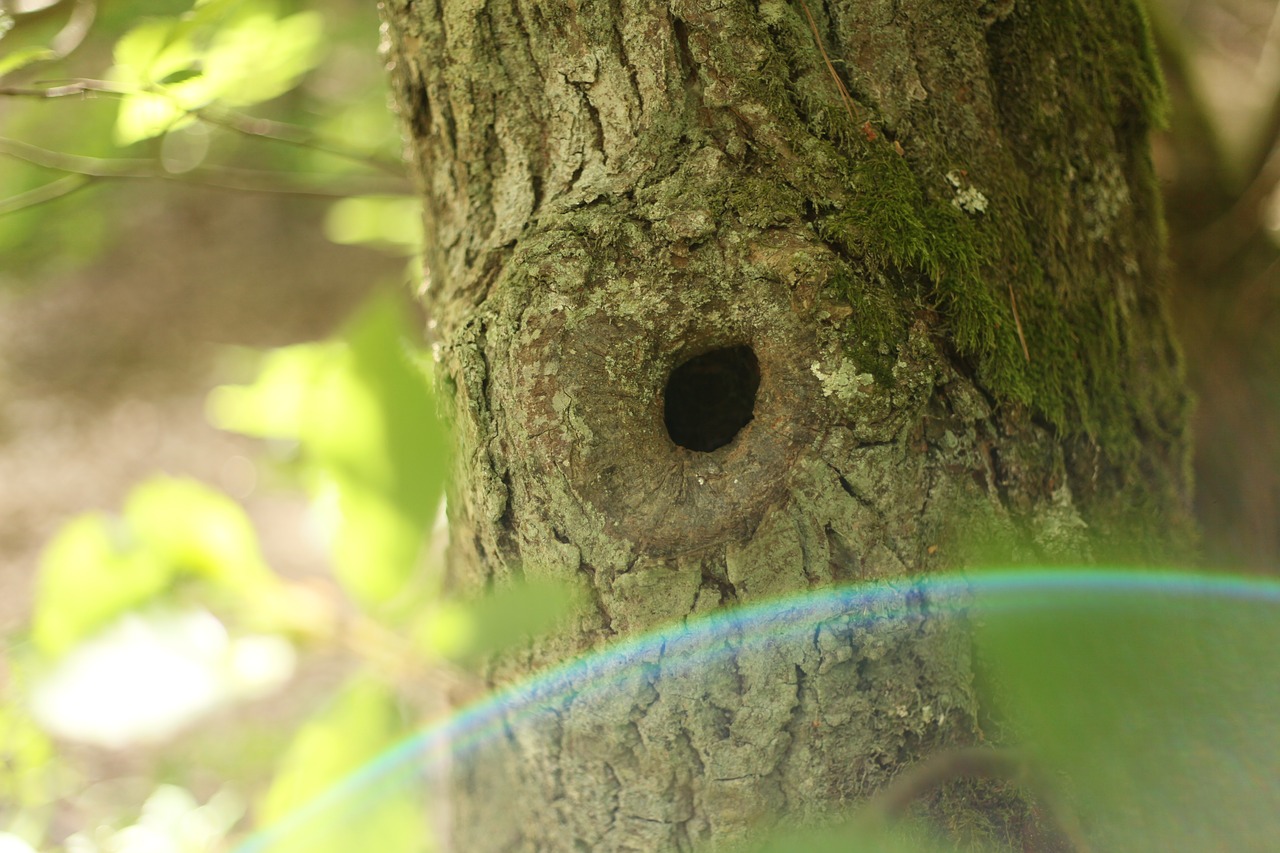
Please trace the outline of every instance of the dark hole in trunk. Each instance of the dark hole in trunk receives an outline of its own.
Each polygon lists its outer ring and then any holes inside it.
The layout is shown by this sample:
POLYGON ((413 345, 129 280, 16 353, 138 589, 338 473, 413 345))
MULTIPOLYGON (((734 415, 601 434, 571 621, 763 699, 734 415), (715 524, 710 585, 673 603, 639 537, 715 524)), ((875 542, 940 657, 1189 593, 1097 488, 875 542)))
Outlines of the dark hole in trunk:
POLYGON ((760 377, 759 362, 750 346, 740 345, 713 350, 685 361, 673 370, 667 382, 664 395, 665 423, 670 437, 676 444, 694 451, 709 452, 730 443, 752 419, 760 377))

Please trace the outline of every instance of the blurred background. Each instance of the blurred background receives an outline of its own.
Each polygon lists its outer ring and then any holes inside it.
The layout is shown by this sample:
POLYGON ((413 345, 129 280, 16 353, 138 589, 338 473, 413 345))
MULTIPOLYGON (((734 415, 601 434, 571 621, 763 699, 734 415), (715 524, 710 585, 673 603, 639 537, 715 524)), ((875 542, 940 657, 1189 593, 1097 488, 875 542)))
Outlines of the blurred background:
MULTIPOLYGON (((388 104, 376 11, 364 0, 117 0, 0 0, 0 641, 0 851, 227 850, 248 826, 268 824, 419 726, 444 690, 434 663, 462 660, 558 616, 563 603, 547 594, 535 608, 502 601, 445 607, 434 599, 446 441, 433 415, 423 318, 416 307, 418 208, 400 160, 400 134, 388 104)), ((1280 154, 1280 6, 1273 0, 1150 0, 1175 111, 1155 145, 1169 212, 1172 302, 1198 406, 1195 465, 1207 567, 1264 576, 1280 572, 1280 154)), ((383 821, 386 853, 430 847, 413 798, 388 797, 371 820, 383 821)), ((337 831, 305 848, 359 849, 337 831)))

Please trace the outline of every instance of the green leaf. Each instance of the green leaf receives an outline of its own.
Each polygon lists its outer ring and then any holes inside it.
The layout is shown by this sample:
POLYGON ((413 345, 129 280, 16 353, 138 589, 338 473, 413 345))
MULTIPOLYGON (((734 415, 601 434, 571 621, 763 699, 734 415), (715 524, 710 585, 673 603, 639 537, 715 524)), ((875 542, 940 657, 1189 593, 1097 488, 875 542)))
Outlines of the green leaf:
POLYGON ((15 51, 6 56, 0 58, 0 78, 29 65, 39 62, 57 59, 58 55, 55 51, 43 46, 29 46, 15 51))
POLYGON ((110 78, 136 90, 122 98, 116 129, 117 143, 125 145, 156 136, 195 120, 191 113, 216 102, 229 107, 247 106, 280 96, 294 87, 303 75, 315 66, 321 55, 322 17, 316 12, 304 12, 280 18, 266 4, 223 1, 198 5, 194 12, 180 18, 148 18, 117 40, 110 78))
POLYGON ((0 802, 17 805, 19 809, 40 807, 50 801, 55 755, 51 741, 21 709, 17 702, 0 703, 0 802))
POLYGON ((372 605, 388 602, 401 593, 418 562, 424 539, 425 522, 407 513, 383 493, 366 487, 352 479, 335 483, 336 515, 331 546, 335 574, 345 589, 361 602, 372 605))
POLYGON ((1275 712, 1275 673, 1280 670, 1280 609, 1272 602, 1245 599, 1147 591, 1055 591, 1053 597, 998 608, 983 617, 977 648, 994 673, 991 701, 997 702, 1018 737, 1047 769, 1062 774, 1076 790, 1083 819, 1102 833, 1102 849, 1266 849, 1280 832, 1280 721, 1275 712))
POLYGON ((229 498, 195 481, 158 477, 136 487, 128 497, 122 519, 112 519, 100 514, 83 515, 64 526, 46 548, 39 568, 32 634, 36 646, 51 656, 59 655, 121 614, 142 605, 165 593, 179 576, 193 577, 209 581, 243 599, 253 599, 276 581, 260 555, 256 534, 242 508, 229 498))
POLYGON ((313 493, 327 512, 336 577, 357 600, 372 608, 397 597, 417 567, 425 537, 434 523, 448 466, 446 434, 437 416, 428 376, 405 343, 405 323, 400 302, 386 296, 377 298, 355 317, 338 342, 292 347, 269 355, 255 384, 217 388, 209 400, 210 415, 217 425, 255 435, 296 438, 313 493))
POLYGON ((323 374, 343 358, 343 344, 305 344, 274 349, 263 355, 256 382, 245 386, 219 386, 209 395, 207 408, 210 420, 220 428, 256 437, 298 440, 301 436, 312 390, 323 374))
POLYGON ((421 201, 417 197, 395 196, 361 196, 344 199, 333 204, 325 220, 325 234, 331 241, 341 244, 364 244, 387 248, 409 256, 419 251, 422 243, 421 201))
POLYGON ((33 612, 32 639, 38 649, 52 656, 59 655, 118 615, 151 599, 167 588, 177 568, 136 540, 124 525, 97 513, 80 516, 63 527, 46 548, 40 564, 33 612))
POLYGON ((179 21, 172 18, 146 18, 117 41, 114 50, 115 65, 111 71, 111 79, 143 88, 160 82, 171 74, 197 67, 199 63, 199 49, 179 21))
POLYGON ((415 640, 428 653, 461 662, 475 661, 495 652, 512 647, 553 628, 575 612, 581 600, 573 586, 560 582, 539 579, 510 584, 474 600, 445 602, 417 625, 415 640))
POLYGON ((263 825, 280 824, 278 831, 267 836, 275 841, 259 849, 273 853, 296 851, 300 853, 348 853, 355 850, 376 850, 380 853, 406 853, 430 848, 422 793, 410 787, 397 787, 394 782, 351 787, 340 796, 327 796, 329 789, 410 734, 391 692, 371 680, 363 679, 350 683, 332 706, 306 723, 294 738, 258 811, 263 825))
POLYGON ((246 596, 266 588, 274 579, 259 550, 257 535, 242 507, 229 497, 193 480, 157 477, 135 488, 127 500, 123 518, 139 540, 177 570, 204 578, 246 596))
POLYGON ((196 69, 186 69, 173 72, 167 75, 158 82, 164 86, 180 83, 200 76, 202 72, 196 69))
POLYGON ((116 142, 123 146, 157 136, 193 122, 194 118, 176 104, 173 99, 165 95, 147 92, 127 95, 121 98, 115 133, 116 142))
POLYGON ((209 101, 216 100, 228 106, 245 106, 275 98, 293 88, 302 76, 314 67, 320 56, 323 21, 317 12, 304 12, 278 19, 268 12, 251 12, 220 27, 215 33, 208 49, 202 57, 203 77, 189 82, 199 87, 190 89, 209 101))

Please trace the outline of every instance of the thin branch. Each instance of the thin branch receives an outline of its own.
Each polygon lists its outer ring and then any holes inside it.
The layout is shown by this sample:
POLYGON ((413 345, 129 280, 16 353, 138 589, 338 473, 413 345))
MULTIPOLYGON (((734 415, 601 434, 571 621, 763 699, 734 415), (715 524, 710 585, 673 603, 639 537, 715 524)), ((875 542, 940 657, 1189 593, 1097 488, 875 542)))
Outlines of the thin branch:
POLYGON ((97 15, 97 4, 92 0, 76 0, 66 23, 50 42, 55 55, 48 60, 65 59, 83 43, 97 15))
POLYGON ((402 163, 367 154, 319 140, 307 129, 297 125, 251 116, 225 109, 203 108, 187 112, 206 122, 245 135, 309 149, 361 163, 390 175, 403 178, 406 172, 402 163))
POLYGON ((85 95, 98 90, 87 87, 79 83, 75 83, 56 87, 44 88, 6 86, 0 86, 0 96, 23 97, 28 97, 44 99, 50 99, 74 95, 85 95))
MULTIPOLYGON (((404 177, 405 171, 401 163, 317 139, 314 133, 301 126, 250 116, 223 107, 185 108, 174 104, 186 114, 210 124, 248 136, 300 147, 328 154, 355 162, 396 177, 404 177)), ((122 86, 106 81, 83 78, 58 86, 44 88, 22 87, 0 87, 0 95, 46 99, 101 93, 112 96, 122 96, 143 93, 167 95, 163 89, 138 89, 122 86)))
POLYGON ((97 158, 47 150, 12 139, 0 138, 0 153, 44 168, 97 179, 135 179, 162 180, 238 191, 324 197, 342 197, 354 195, 406 193, 408 189, 402 181, 377 181, 369 178, 344 180, 321 174, 288 173, 220 167, 201 167, 182 173, 168 172, 151 159, 97 158))
POLYGON ((1015 321, 1015 328, 1026 360, 1029 364, 1031 360, 1028 346, 1025 337, 1017 306, 1016 297, 1011 283, 1008 285, 1013 317, 1015 321))
MULTIPOLYGON (((1270 75, 1275 86, 1270 105, 1263 122, 1252 143, 1246 150, 1246 182, 1250 183, 1265 171, 1268 163, 1280 142, 1280 84, 1280 79, 1273 71, 1270 75)), ((1280 52, 1280 3, 1274 10, 1255 73, 1260 76, 1267 71, 1277 68, 1277 56, 1280 52)))
MULTIPOLYGON (((10 74, 34 64, 58 61, 68 57, 83 44, 97 15, 97 3, 93 0, 75 0, 66 21, 50 41, 46 55, 11 70, 10 74)), ((24 24, 61 11, 62 0, 52 0, 52 2, 33 4, 30 8, 20 9, 9 9, 10 13, 21 17, 24 24)))
POLYGON ((1235 197, 1239 182, 1227 167, 1221 141, 1195 74, 1193 63, 1187 51, 1182 28, 1172 21, 1165 3, 1147 2, 1143 4, 1147 12, 1160 61, 1173 106, 1170 139, 1177 153, 1180 170, 1193 170, 1195 184, 1212 192, 1215 205, 1223 209, 1228 205, 1223 200, 1235 197))
MULTIPOLYGON (((1255 142, 1252 156, 1249 162, 1249 174, 1251 184, 1261 178, 1265 179, 1268 171, 1268 165, 1275 157, 1280 146, 1280 87, 1278 85, 1263 128, 1255 142)), ((1268 193, 1274 188, 1274 180, 1266 189, 1268 193)))
POLYGON ((77 174, 69 174, 29 191, 0 200, 0 216, 35 207, 69 195, 94 183, 97 179, 93 177, 77 174))

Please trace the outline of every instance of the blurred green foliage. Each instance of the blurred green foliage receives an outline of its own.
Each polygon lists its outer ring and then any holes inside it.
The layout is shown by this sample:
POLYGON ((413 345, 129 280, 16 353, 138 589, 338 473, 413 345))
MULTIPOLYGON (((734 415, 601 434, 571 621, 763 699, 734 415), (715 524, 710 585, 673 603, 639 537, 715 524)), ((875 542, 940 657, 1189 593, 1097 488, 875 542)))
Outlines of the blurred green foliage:
POLYGON ((280 16, 271 3, 236 0, 206 0, 182 16, 146 19, 119 38, 114 47, 115 64, 106 75, 121 95, 115 133, 117 144, 127 145, 178 129, 197 120, 199 111, 214 105, 240 108, 273 99, 291 90, 320 58, 322 15, 312 11, 280 16))
MULTIPOLYGON (((31 13, 8 15, 9 29, 0 28, 0 174, 0 252, 6 257, 0 287, 28 286, 52 271, 93 261, 123 222, 117 214, 130 180, 162 178, 202 186, 238 186, 263 191, 342 196, 365 187, 367 193, 408 192, 399 161, 399 132, 387 108, 384 73, 377 58, 377 16, 372 5, 346 0, 330 0, 304 7, 288 0, 130 0, 109 4, 64 1, 30 5, 31 13)), ((350 219, 349 228, 371 232, 350 219)), ((398 224, 402 236, 412 224, 398 224)))
POLYGON ((350 683, 331 705, 310 719, 298 733, 281 760, 274 781, 264 797, 258 816, 267 825, 279 824, 287 830, 269 849, 277 853, 340 853, 367 848, 375 838, 379 853, 410 853, 426 847, 422 817, 425 804, 416 786, 399 784, 399 779, 348 790, 350 795, 334 799, 330 788, 368 765, 371 758, 386 752, 411 733, 411 722, 400 711, 394 693, 374 680, 358 679, 350 683), (294 828, 289 822, 296 814, 302 818, 294 828))
POLYGON ((160 597, 184 576, 199 577, 219 592, 224 591, 249 604, 266 594, 274 580, 259 551, 256 535, 242 508, 228 497, 194 481, 159 477, 137 487, 128 498, 122 517, 114 518, 93 512, 68 522, 47 547, 40 569, 37 595, 33 610, 31 639, 38 650, 49 657, 59 656, 118 616, 160 597))
MULTIPOLYGON (((5 643, 0 687, 0 840, 40 849, 121 850, 162 843, 174 851, 224 849, 240 813, 221 806, 199 840, 184 835, 204 807, 158 777, 152 797, 98 818, 111 821, 64 838, 55 815, 96 779, 90 766, 66 754, 42 729, 29 698, 54 679, 68 677, 63 662, 103 641, 125 616, 152 620, 207 607, 233 636, 261 630, 289 638, 306 655, 332 655, 336 645, 358 661, 331 700, 302 721, 296 733, 278 729, 260 753, 217 762, 247 775, 225 781, 257 804, 240 832, 274 823, 411 731, 422 709, 404 705, 399 693, 419 690, 404 674, 425 668, 443 652, 398 641, 435 606, 439 572, 426 551, 440 509, 447 466, 446 433, 435 411, 429 367, 401 298, 383 292, 330 340, 261 353, 257 378, 243 385, 218 388, 210 398, 210 416, 228 428, 295 448, 279 482, 294 483, 313 499, 337 582, 368 616, 344 615, 343 607, 272 571, 245 510, 232 498, 191 479, 162 475, 136 486, 117 515, 97 511, 69 520, 51 539, 42 558, 29 630, 5 643)), ((0 287, 27 288, 60 270, 91 263, 122 226, 130 181, 157 179, 334 197, 327 231, 333 240, 411 257, 418 251, 420 208, 403 177, 398 128, 388 108, 372 5, 339 0, 302 5, 284 0, 126 0, 97 8, 91 1, 31 4, 0 22, 0 255, 5 258, 0 287)), ((380 802, 355 825, 308 839, 303 850, 352 850, 375 829, 381 850, 421 850, 429 846, 429 830, 415 792, 408 791, 380 802)), ((466 607, 443 620, 474 635, 466 607)), ((439 649, 464 654, 471 644, 442 637, 439 649)), ((175 781, 194 785, 193 768, 172 767, 175 781)), ((267 665, 251 656, 225 662, 241 669, 267 665)))
POLYGON ((413 629, 412 636, 418 647, 426 653, 461 663, 478 663, 486 656, 514 646, 550 631, 573 615, 584 603, 577 593, 563 584, 548 580, 527 580, 496 589, 481 597, 469 600, 451 599, 441 601, 434 610, 431 619, 420 621, 413 629))
POLYGON ((983 618, 975 648, 993 672, 987 702, 1009 721, 1012 736, 1047 775, 1069 781, 1081 821, 1093 829, 1103 850, 1265 850, 1280 836, 1280 734, 1276 713, 1280 656, 1280 610, 1273 585, 1215 587, 1215 581, 1187 581, 1165 575, 1168 588, 1108 589, 1104 583, 1025 598, 983 618))
MULTIPOLYGON (((354 614, 270 568, 246 512, 235 500, 197 481, 162 474, 134 488, 118 515, 97 511, 69 520, 51 540, 43 555, 29 630, 4 655, 11 674, 0 719, 0 828, 40 849, 62 849, 62 839, 50 835, 58 805, 94 779, 55 746, 24 698, 67 672, 61 662, 104 642, 123 617, 164 620, 195 605, 214 613, 232 636, 258 630, 289 637, 307 659, 340 648, 356 662, 327 703, 265 741, 248 728, 240 740, 259 751, 215 762, 238 773, 225 782, 252 802, 247 822, 218 799, 217 820, 199 822, 192 795, 157 778, 153 796, 66 840, 67 849, 111 851, 160 837, 175 850, 224 850, 239 833, 289 823, 323 792, 411 733, 424 709, 404 697, 419 695, 423 670, 442 660, 469 662, 547 628, 571 610, 570 598, 555 585, 531 585, 466 603, 440 601, 441 570, 428 550, 440 512, 448 463, 446 431, 435 410, 430 365, 400 294, 382 291, 328 340, 249 354, 255 376, 214 389, 208 400, 209 419, 223 428, 261 439, 276 461, 289 448, 275 478, 308 494, 338 587, 361 612, 354 614), (182 834, 194 821, 205 827, 200 843, 182 834)), ((271 0, 127 1, 101 7, 82 41, 73 30, 85 4, 54 3, 40 14, 18 15, 0 38, 0 159, 0 252, 6 259, 0 287, 29 287, 57 270, 91 263, 111 239, 132 179, 152 179, 334 197, 324 228, 330 240, 403 256, 412 264, 421 247, 420 202, 408 193, 377 51, 377 19, 369 4, 336 0, 305 6, 271 0)), ((272 849, 349 850, 374 837, 380 850, 407 851, 431 847, 421 792, 410 788, 359 798, 283 837, 272 849)))
POLYGON ((297 440, 304 479, 310 491, 329 507, 335 573, 349 592, 368 608, 386 605, 399 595, 420 557, 424 531, 430 530, 440 501, 446 470, 444 429, 433 408, 427 368, 406 345, 405 323, 394 300, 384 296, 365 308, 335 341, 277 349, 266 356, 258 380, 250 386, 223 386, 210 397, 210 416, 221 427, 264 438, 297 440))

